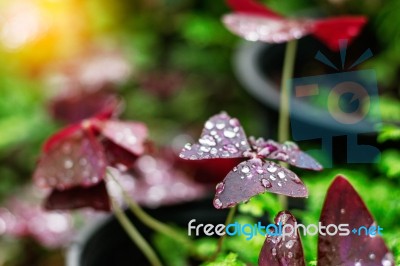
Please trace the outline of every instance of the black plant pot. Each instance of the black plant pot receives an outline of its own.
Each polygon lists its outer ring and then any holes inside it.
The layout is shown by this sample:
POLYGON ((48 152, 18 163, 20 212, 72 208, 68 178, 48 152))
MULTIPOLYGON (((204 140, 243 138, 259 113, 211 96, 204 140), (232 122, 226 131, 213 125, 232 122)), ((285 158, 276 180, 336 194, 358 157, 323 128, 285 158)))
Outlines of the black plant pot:
MULTIPOLYGON (((69 249, 67 259, 67 266, 107 266, 114 265, 118 266, 145 265, 149 265, 148 261, 127 235, 114 216, 109 216, 90 229, 83 232, 69 249)), ((155 209, 145 209, 150 215, 159 220, 169 224, 174 224, 183 228, 187 228, 188 221, 196 218, 196 224, 203 223, 210 223, 215 224, 224 223, 226 218, 227 210, 216 210, 212 204, 212 199, 207 199, 198 201, 155 209)), ((128 216, 145 238, 151 243, 151 237, 154 232, 141 223, 127 210, 128 216)), ((194 261, 192 265, 198 265, 194 261)), ((177 246, 178 250, 181 247, 177 246)))

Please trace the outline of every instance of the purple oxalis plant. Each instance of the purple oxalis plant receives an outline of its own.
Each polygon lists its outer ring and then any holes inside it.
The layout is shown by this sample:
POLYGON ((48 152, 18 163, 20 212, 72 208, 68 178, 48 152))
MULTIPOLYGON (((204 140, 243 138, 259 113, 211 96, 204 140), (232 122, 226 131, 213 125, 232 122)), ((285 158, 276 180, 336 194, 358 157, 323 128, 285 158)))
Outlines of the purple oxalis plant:
POLYGON ((232 169, 221 183, 217 184, 214 205, 216 209, 231 207, 241 202, 249 200, 253 196, 268 191, 274 193, 281 194, 293 197, 307 197, 308 193, 306 188, 298 176, 290 170, 270 160, 275 160, 284 162, 300 168, 315 170, 322 170, 322 166, 314 159, 299 149, 299 147, 293 142, 278 143, 272 140, 256 139, 252 137, 248 139, 238 119, 231 117, 227 113, 223 112, 210 118, 205 124, 200 138, 196 144, 186 144, 179 156, 184 159, 195 160, 226 158, 240 158, 245 160, 232 169))
POLYGON ((112 119, 112 112, 110 111, 69 126, 61 130, 49 138, 44 145, 42 153, 33 177, 37 186, 45 188, 51 188, 52 192, 47 199, 45 206, 49 209, 64 209, 79 208, 88 206, 100 210, 110 210, 104 178, 108 166, 116 166, 123 165, 130 167, 145 150, 145 141, 147 137, 147 128, 144 124, 137 122, 128 122, 112 119))
MULTIPOLYGON (((336 265, 355 266, 395 266, 393 256, 385 244, 383 239, 378 235, 354 234, 351 233, 347 236, 320 234, 318 241, 318 266, 336 265)), ((348 224, 352 228, 358 228, 362 226, 369 228, 376 225, 375 221, 358 194, 349 182, 343 176, 338 176, 331 185, 328 191, 321 214, 320 221, 322 226, 326 226, 330 224, 348 224)), ((284 239, 280 236, 272 236, 268 235, 261 250, 259 258, 259 266, 306 266, 299 232, 298 230, 284 239)), ((284 211, 279 213, 275 219, 277 225, 280 221, 283 225, 288 224, 295 225, 296 219, 288 212, 284 211)))

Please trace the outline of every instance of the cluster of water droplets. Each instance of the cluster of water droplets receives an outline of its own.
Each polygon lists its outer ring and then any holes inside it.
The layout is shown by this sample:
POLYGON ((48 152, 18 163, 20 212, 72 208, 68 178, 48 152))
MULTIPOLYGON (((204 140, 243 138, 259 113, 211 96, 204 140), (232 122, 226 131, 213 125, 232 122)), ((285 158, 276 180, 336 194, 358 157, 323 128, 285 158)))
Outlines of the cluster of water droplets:
POLYGON ((239 14, 228 14, 223 17, 223 21, 226 27, 234 33, 244 38, 249 41, 261 41, 269 43, 279 43, 301 38, 305 35, 309 34, 312 28, 313 22, 309 20, 285 19, 270 18, 262 16, 239 14))
MULTIPOLYGON (((279 236, 268 236, 267 239, 267 243, 272 243, 271 253, 273 256, 277 256, 278 254, 283 255, 283 261, 286 258, 290 259, 294 257, 294 254, 296 251, 294 247, 297 242, 297 240, 295 236, 285 236, 289 238, 283 240, 283 237, 278 235, 279 236)), ((282 225, 285 225, 288 221, 290 219, 290 215, 285 213, 281 213, 280 215, 277 223, 282 223, 282 225)), ((287 259, 286 262, 288 262, 287 259)))
POLYGON ((99 168, 104 170, 105 164, 105 159, 100 148, 96 149, 96 144, 92 142, 89 138, 85 138, 79 135, 75 138, 72 138, 65 140, 44 155, 35 174, 36 181, 39 186, 57 188, 62 190, 77 185, 92 185, 98 183, 102 177, 99 168))
POLYGON ((381 261, 379 261, 379 260, 375 262, 376 258, 376 256, 374 253, 370 253, 367 260, 360 259, 355 261, 354 266, 358 266, 371 265, 371 262, 374 262, 374 266, 375 265, 380 265, 375 263, 380 263, 381 266, 394 266, 393 261, 393 255, 390 253, 386 253, 383 257, 381 261))
POLYGON ((205 123, 202 135, 197 144, 192 145, 188 143, 185 145, 183 150, 180 155, 181 158, 194 160, 198 159, 219 158, 225 158, 240 157, 249 147, 246 137, 240 125, 239 121, 235 118, 230 118, 227 114, 223 113, 213 117, 205 123))
POLYGON ((116 131, 115 134, 115 141, 119 144, 124 144, 133 145, 137 143, 137 138, 135 134, 130 127, 126 127, 121 130, 116 131))

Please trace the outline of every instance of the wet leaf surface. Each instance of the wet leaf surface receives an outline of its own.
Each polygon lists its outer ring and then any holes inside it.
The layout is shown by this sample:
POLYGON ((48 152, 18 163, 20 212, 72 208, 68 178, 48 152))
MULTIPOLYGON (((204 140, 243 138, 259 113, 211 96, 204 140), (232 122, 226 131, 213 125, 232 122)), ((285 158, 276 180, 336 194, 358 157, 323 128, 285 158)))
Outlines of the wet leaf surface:
MULTIPOLYGON (((299 235, 299 231, 295 232, 291 232, 290 228, 283 229, 288 234, 283 237, 283 234, 276 236, 268 235, 261 250, 259 258, 258 266, 306 266, 304 258, 303 249, 299 235)), ((281 211, 275 218, 275 223, 277 226, 282 225, 282 229, 285 224, 292 225, 294 229, 296 221, 295 217, 288 211, 281 211)), ((278 233, 275 230, 274 233, 278 233)))
POLYGON ((308 194, 307 190, 303 183, 295 173, 273 162, 263 160, 256 158, 241 163, 230 172, 222 182, 217 184, 216 188, 216 192, 214 200, 214 207, 218 209, 230 207, 242 202, 249 200, 252 197, 260 193, 269 192, 295 197, 306 197, 308 194))
MULTIPOLYGON (((332 235, 320 235, 318 242, 318 265, 322 266, 327 265, 353 265, 351 266, 378 265, 389 266, 394 265, 392 253, 390 253, 383 240, 379 235, 372 236, 366 235, 363 229, 358 236, 358 231, 354 232, 350 231, 350 235, 346 236, 332 235)), ((372 226, 378 226, 362 200, 349 182, 343 176, 338 176, 331 185, 328 191, 321 215, 320 221, 324 227, 330 224, 340 225, 338 224, 349 224, 349 230, 358 229, 362 226, 369 228, 372 226)))

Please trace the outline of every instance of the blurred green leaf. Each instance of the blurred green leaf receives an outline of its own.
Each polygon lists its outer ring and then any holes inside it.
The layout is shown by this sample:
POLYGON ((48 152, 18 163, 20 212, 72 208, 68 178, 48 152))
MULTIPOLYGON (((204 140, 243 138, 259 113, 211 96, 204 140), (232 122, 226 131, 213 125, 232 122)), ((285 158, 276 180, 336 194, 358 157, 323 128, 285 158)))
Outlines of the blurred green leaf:
POLYGON ((246 264, 238 259, 238 255, 233 253, 230 253, 226 255, 221 255, 213 262, 205 263, 201 265, 205 266, 246 266, 246 264))
POLYGON ((385 150, 385 151, 381 153, 381 159, 378 165, 379 170, 386 176, 392 178, 399 178, 400 176, 400 151, 392 149, 388 150, 385 150))
POLYGON ((380 128, 378 138, 378 142, 382 143, 388 141, 396 141, 400 140, 400 127, 393 125, 392 125, 386 124, 388 125, 384 125, 380 128))

